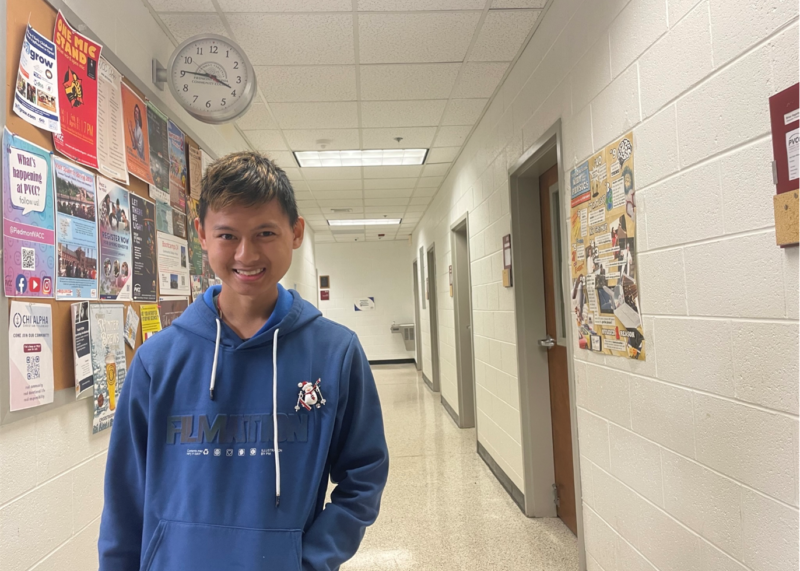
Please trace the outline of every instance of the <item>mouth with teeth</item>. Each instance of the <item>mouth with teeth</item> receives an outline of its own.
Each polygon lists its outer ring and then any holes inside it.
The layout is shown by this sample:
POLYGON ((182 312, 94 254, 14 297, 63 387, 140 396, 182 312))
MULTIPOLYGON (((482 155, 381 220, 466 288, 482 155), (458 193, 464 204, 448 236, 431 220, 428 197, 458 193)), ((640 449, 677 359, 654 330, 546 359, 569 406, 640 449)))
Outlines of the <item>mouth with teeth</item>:
POLYGON ((240 279, 247 280, 252 280, 260 278, 265 272, 265 268, 260 268, 258 269, 249 270, 239 269, 233 269, 233 271, 240 279))

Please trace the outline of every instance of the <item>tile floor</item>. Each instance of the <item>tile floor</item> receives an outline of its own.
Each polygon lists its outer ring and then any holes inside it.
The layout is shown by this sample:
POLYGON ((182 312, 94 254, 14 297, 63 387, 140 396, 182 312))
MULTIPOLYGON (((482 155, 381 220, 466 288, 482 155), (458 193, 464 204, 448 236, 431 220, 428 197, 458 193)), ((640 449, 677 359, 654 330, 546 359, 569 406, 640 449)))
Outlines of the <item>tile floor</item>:
POLYGON ((390 456, 390 472, 379 519, 367 532, 357 555, 342 567, 343 571, 377 571, 392 570, 447 571, 578 571, 577 540, 559 519, 532 519, 525 517, 476 452, 475 429, 459 429, 442 407, 438 395, 428 389, 413 365, 384 365, 372 367, 380 395, 390 456))

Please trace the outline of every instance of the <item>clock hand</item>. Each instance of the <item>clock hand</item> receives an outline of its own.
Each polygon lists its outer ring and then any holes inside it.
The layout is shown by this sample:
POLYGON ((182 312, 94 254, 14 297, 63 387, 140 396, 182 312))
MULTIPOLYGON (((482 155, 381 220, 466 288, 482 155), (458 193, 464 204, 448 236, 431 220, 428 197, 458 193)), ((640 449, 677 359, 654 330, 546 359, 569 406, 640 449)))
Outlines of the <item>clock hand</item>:
POLYGON ((216 77, 216 76, 206 73, 195 72, 184 70, 182 71, 185 73, 187 73, 200 76, 207 77, 220 84, 229 88, 230 90, 230 86, 216 77))

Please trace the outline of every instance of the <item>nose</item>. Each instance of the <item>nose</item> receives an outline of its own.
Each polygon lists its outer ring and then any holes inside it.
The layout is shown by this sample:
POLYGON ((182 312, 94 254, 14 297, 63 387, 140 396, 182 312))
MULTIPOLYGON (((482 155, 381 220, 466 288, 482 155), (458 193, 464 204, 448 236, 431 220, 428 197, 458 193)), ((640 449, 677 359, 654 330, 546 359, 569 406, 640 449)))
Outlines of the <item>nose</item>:
POLYGON ((247 266, 258 260, 259 256, 256 246, 249 240, 245 238, 240 241, 236 251, 235 260, 242 265, 247 266))

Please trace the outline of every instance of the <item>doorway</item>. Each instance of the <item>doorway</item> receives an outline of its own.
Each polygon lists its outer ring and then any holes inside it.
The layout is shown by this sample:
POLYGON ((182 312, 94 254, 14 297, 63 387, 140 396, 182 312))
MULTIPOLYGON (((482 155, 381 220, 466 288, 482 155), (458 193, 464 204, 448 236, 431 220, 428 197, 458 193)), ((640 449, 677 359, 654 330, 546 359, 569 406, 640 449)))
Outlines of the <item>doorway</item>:
POLYGON ((429 315, 431 344, 432 378, 428 384, 434 392, 440 392, 439 342, 438 341, 438 316, 437 289, 436 284, 437 274, 435 250, 435 244, 427 252, 427 256, 428 274, 425 285, 425 290, 428 297, 428 307, 429 315))
POLYGON ((415 330, 415 364, 417 371, 422 371, 422 349, 420 325, 420 305, 419 284, 418 265, 415 260, 412 265, 414 296, 415 330))
POLYGON ((468 220, 466 216, 452 226, 452 273, 453 301, 455 321, 455 336, 458 394, 458 427, 463 428, 473 428, 476 424, 474 367, 473 350, 471 290, 469 245, 468 238, 468 220))

